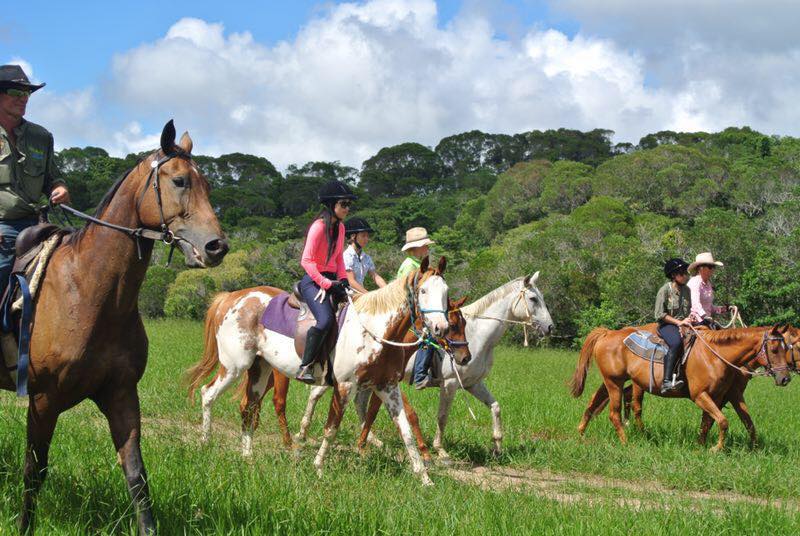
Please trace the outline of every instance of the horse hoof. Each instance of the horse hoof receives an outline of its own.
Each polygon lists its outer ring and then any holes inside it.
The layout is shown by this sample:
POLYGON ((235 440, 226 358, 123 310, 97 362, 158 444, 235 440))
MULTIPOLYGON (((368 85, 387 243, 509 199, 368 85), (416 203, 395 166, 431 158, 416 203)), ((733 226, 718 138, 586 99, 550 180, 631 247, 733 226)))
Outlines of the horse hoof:
POLYGON ((422 485, 428 487, 433 486, 434 484, 432 480, 430 478, 425 472, 422 476, 422 485))
POLYGON ((296 443, 303 444, 306 442, 306 437, 298 433, 293 436, 293 439, 296 443))
POLYGON ((491 453, 492 457, 497 458, 501 457, 503 453, 502 450, 502 449, 496 447, 492 449, 491 453))
POLYGON ((439 457, 437 461, 437 464, 445 467, 449 467, 453 465, 454 464, 453 460, 449 457, 439 457))

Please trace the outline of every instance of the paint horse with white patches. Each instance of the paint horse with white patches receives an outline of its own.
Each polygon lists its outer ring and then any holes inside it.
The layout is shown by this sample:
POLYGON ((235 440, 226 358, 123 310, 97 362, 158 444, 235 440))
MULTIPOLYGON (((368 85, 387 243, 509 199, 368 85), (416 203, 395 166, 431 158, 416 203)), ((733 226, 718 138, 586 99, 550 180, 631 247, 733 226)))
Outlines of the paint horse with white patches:
MULTIPOLYGON (((357 390, 372 389, 384 402, 399 430, 407 450, 413 471, 427 484, 431 483, 413 439, 398 387, 404 368, 403 348, 391 344, 401 340, 412 326, 419 330, 427 330, 436 338, 444 337, 448 330, 447 313, 448 287, 442 276, 447 261, 442 257, 437 268, 429 268, 428 259, 424 259, 419 270, 382 288, 356 298, 343 324, 335 348, 333 361, 334 395, 324 437, 314 464, 321 473, 326 453, 335 437, 350 395, 357 390)), ((209 440, 211 428, 211 406, 218 397, 248 370, 247 392, 250 400, 259 401, 266 389, 273 368, 288 377, 296 377, 302 358, 296 353, 293 339, 265 329, 260 324, 260 318, 269 301, 282 291, 268 286, 217 295, 206 316, 205 330, 206 344, 204 356, 187 374, 191 392, 199 387, 206 376, 216 370, 217 374, 211 382, 201 388, 203 411, 203 440, 209 440)), ((254 408, 244 408, 242 445, 246 454, 251 448, 254 408)), ((324 371, 316 364, 314 374, 319 385, 324 384, 324 371)))
MULTIPOLYGON (((466 319, 466 338, 473 359, 461 365, 445 358, 442 365, 442 382, 440 389, 437 429, 433 446, 441 460, 450 460, 449 455, 443 447, 444 434, 452 402, 458 389, 462 387, 489 408, 492 413, 494 453, 501 453, 503 435, 499 404, 484 383, 491 371, 494 361, 494 348, 508 328, 509 324, 521 324, 537 328, 541 335, 551 334, 553 323, 542 294, 536 285, 539 276, 538 271, 530 276, 517 278, 488 293, 471 304, 461 308, 461 312, 466 319)), ((376 444, 381 444, 370 435, 370 428, 380 406, 380 399, 373 396, 370 400, 369 410, 361 407, 360 414, 364 415, 362 432, 358 448, 363 448, 367 439, 376 444)), ((297 440, 305 441, 316 403, 326 390, 326 386, 318 386, 312 390, 297 440)), ((412 375, 413 359, 409 359, 404 373, 406 382, 412 375)), ((366 405, 368 399, 359 397, 357 401, 366 405)))

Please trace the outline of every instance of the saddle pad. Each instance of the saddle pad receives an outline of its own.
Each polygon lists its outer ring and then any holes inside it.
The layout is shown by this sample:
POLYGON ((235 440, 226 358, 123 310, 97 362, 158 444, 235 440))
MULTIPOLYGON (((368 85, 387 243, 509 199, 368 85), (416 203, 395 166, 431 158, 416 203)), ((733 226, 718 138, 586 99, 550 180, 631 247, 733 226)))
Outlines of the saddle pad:
POLYGON ((626 347, 637 356, 649 361, 653 358, 654 362, 663 362, 663 358, 669 349, 665 344, 653 342, 652 339, 654 337, 652 333, 645 331, 639 330, 626 337, 623 341, 626 347))
POLYGON ((289 297, 289 293, 283 292, 270 300, 261 318, 261 323, 264 328, 281 334, 288 337, 293 338, 295 334, 297 321, 300 311, 289 306, 287 302, 289 297))
MULTIPOLYGON (((270 300, 261 318, 261 324, 265 328, 291 338, 295 337, 296 326, 300 311, 288 305, 289 293, 283 292, 270 300)), ((339 331, 342 328, 349 305, 348 303, 341 310, 337 319, 339 331)), ((308 314, 311 319, 314 316, 309 309, 308 314)))

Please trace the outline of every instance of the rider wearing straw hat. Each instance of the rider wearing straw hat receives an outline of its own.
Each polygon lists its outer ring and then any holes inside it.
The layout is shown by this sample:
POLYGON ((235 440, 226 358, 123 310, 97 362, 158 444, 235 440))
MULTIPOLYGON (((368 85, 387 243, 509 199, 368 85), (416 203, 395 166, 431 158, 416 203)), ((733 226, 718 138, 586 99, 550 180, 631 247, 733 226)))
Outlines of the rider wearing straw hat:
MULTIPOLYGON (((397 274, 398 279, 421 267, 421 260, 429 254, 429 245, 436 243, 428 237, 427 229, 421 227, 416 227, 406 231, 406 242, 402 248, 408 255, 399 268, 397 274)), ((429 371, 434 350, 431 346, 423 343, 417 351, 414 364, 412 380, 416 389, 423 389, 431 385, 432 381, 429 371)))
POLYGON ((716 268, 724 266, 722 262, 716 261, 711 252, 704 252, 697 255, 695 261, 689 265, 688 271, 695 274, 687 284, 691 292, 692 312, 699 322, 713 329, 720 328, 719 324, 713 319, 713 315, 727 313, 730 309, 730 305, 718 306, 713 304, 714 298, 714 291, 710 281, 716 268))
POLYGON ((24 119, 29 96, 46 84, 32 84, 20 65, 1 65, 0 70, 0 295, 4 292, 13 265, 16 239, 20 232, 38 222, 37 205, 42 194, 47 195, 54 204, 69 202, 69 193, 54 159, 54 142, 52 134, 42 127, 24 119))

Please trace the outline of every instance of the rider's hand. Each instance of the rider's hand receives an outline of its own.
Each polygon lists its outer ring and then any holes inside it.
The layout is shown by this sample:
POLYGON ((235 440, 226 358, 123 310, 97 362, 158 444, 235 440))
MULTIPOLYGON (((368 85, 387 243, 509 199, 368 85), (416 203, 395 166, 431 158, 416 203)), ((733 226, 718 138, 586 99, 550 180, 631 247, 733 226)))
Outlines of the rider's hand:
POLYGON ((57 205, 70 202, 70 196, 67 187, 63 185, 54 187, 49 198, 51 203, 57 205))
POLYGON ((682 327, 691 327, 692 325, 692 323, 690 319, 686 318, 679 321, 678 325, 682 327))
POLYGON ((345 287, 342 281, 333 281, 331 285, 328 290, 329 293, 335 297, 341 299, 346 296, 346 292, 345 287))

